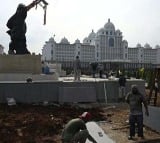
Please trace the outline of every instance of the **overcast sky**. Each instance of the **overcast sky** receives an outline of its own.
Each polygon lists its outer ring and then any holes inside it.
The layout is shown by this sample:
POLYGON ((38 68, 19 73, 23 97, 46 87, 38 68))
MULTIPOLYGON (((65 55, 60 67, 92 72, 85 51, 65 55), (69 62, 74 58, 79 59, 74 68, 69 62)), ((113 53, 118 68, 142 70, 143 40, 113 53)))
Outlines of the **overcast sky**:
MULTIPOLYGON (((156 44, 160 45, 160 0, 47 0, 49 4, 47 12, 47 23, 44 27, 43 22, 43 11, 41 7, 38 7, 36 11, 33 7, 29 12, 26 20, 27 26, 27 31, 26 35, 27 41, 27 47, 29 51, 37 53, 41 53, 42 48, 45 43, 48 39, 54 35, 56 42, 60 42, 60 41, 64 36, 68 39, 70 43, 74 43, 77 38, 82 42, 85 37, 92 31, 92 29, 96 32, 106 24, 109 18, 114 25, 116 29, 120 29, 123 34, 123 39, 128 40, 129 47, 135 47, 139 42, 142 46, 147 43, 154 48, 156 44)), ((6 24, 7 20, 14 14, 19 3, 23 3, 27 5, 33 1, 31 0, 6 0, 1 3, 0 14, 0 42, 5 48, 6 54, 8 50, 8 45, 10 38, 6 33, 7 29, 6 24)))

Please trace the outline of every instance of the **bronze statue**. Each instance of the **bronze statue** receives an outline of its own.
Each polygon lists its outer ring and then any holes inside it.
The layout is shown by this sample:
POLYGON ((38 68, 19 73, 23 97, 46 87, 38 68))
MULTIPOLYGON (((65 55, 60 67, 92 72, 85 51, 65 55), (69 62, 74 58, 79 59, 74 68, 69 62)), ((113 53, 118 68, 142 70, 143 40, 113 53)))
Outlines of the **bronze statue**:
POLYGON ((48 3, 44 0, 36 0, 32 2, 32 3, 27 6, 26 6, 23 4, 19 4, 17 8, 16 13, 8 20, 7 25, 7 27, 10 29, 6 32, 10 35, 11 41, 9 44, 9 49, 8 54, 30 54, 30 53, 27 48, 26 41, 25 32, 26 34, 27 27, 25 21, 25 20, 27 16, 27 12, 32 8, 41 2, 43 2, 44 6, 42 5, 41 5, 45 11, 44 22, 45 25, 46 15, 46 10, 48 3))

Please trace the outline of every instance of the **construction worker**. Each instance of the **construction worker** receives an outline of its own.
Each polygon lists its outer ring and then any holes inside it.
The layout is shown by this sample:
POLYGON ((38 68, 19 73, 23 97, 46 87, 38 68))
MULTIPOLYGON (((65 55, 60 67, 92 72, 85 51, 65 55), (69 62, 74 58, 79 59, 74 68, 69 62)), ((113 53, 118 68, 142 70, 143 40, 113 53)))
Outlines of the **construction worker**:
POLYGON ((132 140, 135 135, 135 125, 137 124, 138 133, 138 137, 141 139, 145 138, 144 137, 143 132, 143 118, 142 103, 144 104, 145 109, 145 113, 148 117, 149 115, 147 104, 147 102, 145 98, 139 91, 137 87, 137 85, 132 85, 131 90, 132 91, 128 93, 126 97, 126 102, 129 104, 130 108, 129 122, 130 126, 130 134, 128 138, 130 140, 132 140))
POLYGON ((81 69, 81 63, 79 57, 80 56, 76 56, 76 60, 74 62, 74 80, 76 81, 80 81, 81 69))
POLYGON ((119 83, 119 94, 118 101, 120 102, 124 102, 125 100, 125 92, 126 80, 125 76, 121 73, 119 74, 120 76, 118 81, 119 83))
POLYGON ((154 106, 156 106, 157 102, 157 96, 159 87, 158 86, 158 81, 156 77, 154 85, 155 95, 154 102, 154 106))
POLYGON ((94 143, 96 143, 96 142, 89 133, 88 131, 85 123, 89 121, 90 119, 91 121, 91 114, 88 112, 84 112, 83 114, 78 117, 80 118, 76 118, 71 120, 66 124, 64 129, 62 133, 62 143, 85 143, 86 141, 86 139, 88 139, 94 143))

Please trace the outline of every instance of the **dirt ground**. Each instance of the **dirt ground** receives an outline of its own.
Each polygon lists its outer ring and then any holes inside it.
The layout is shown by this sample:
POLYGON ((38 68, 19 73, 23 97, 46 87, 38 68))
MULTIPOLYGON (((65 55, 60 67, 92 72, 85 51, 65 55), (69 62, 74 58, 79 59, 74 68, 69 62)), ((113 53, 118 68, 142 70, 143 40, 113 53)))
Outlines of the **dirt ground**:
MULTIPOLYGON (((102 127, 106 134, 107 134, 117 143, 132 143, 137 142, 139 141, 138 137, 135 137, 134 141, 129 141, 128 138, 129 128, 128 119, 129 111, 126 104, 114 106, 103 108, 105 116, 108 116, 108 121, 104 122, 100 122, 99 125, 102 127)), ((144 134, 146 142, 144 143, 150 143, 152 142, 148 140, 151 140, 156 139, 160 139, 160 135, 160 133, 158 133, 145 126, 144 127, 144 134)), ((160 143, 160 141, 158 142, 154 142, 156 143, 160 143)))
MULTIPOLYGON (((70 119, 75 118, 85 111, 89 111, 93 116, 93 120, 98 122, 99 124, 110 137, 117 143, 133 143, 133 141, 128 141, 127 137, 129 129, 128 120, 128 115, 129 111, 128 109, 128 105, 124 103, 120 103, 122 104, 111 105, 100 107, 84 109, 77 106, 65 105, 61 105, 55 104, 47 106, 39 105, 26 105, 18 104, 14 106, 9 106, 5 104, 0 104, 0 143, 61 143, 60 137, 63 127, 70 119)), ((151 138, 156 138, 160 137, 160 133, 157 133, 146 127, 144 127, 144 134, 146 139, 151 138)), ((158 98, 158 105, 160 108, 160 98, 158 98)), ((147 142, 150 143, 152 142, 147 142)))

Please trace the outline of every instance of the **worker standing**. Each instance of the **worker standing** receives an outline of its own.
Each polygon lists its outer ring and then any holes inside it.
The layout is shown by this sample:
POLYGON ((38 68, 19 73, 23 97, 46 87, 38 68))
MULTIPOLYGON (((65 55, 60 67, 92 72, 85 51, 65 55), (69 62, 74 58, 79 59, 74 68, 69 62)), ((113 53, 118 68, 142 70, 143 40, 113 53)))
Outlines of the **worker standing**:
POLYGON ((76 81, 80 81, 81 69, 81 65, 80 61, 79 56, 76 56, 76 60, 74 62, 74 80, 76 81))
POLYGON ((125 96, 126 96, 125 92, 126 82, 126 78, 125 77, 121 72, 120 75, 118 82, 119 82, 119 94, 118 101, 120 102, 124 102, 125 100, 125 96))
POLYGON ((157 96, 159 87, 158 86, 158 81, 156 77, 154 85, 155 95, 154 102, 154 106, 156 106, 157 102, 157 96))
POLYGON ((129 105, 130 109, 129 121, 130 127, 130 133, 128 139, 131 140, 132 140, 135 135, 135 125, 137 124, 138 132, 138 136, 141 140, 142 139, 144 138, 143 131, 143 118, 142 103, 144 104, 145 109, 145 113, 148 117, 149 115, 147 103, 145 98, 139 91, 137 87, 137 85, 132 85, 131 92, 128 93, 126 97, 126 101, 129 105))

